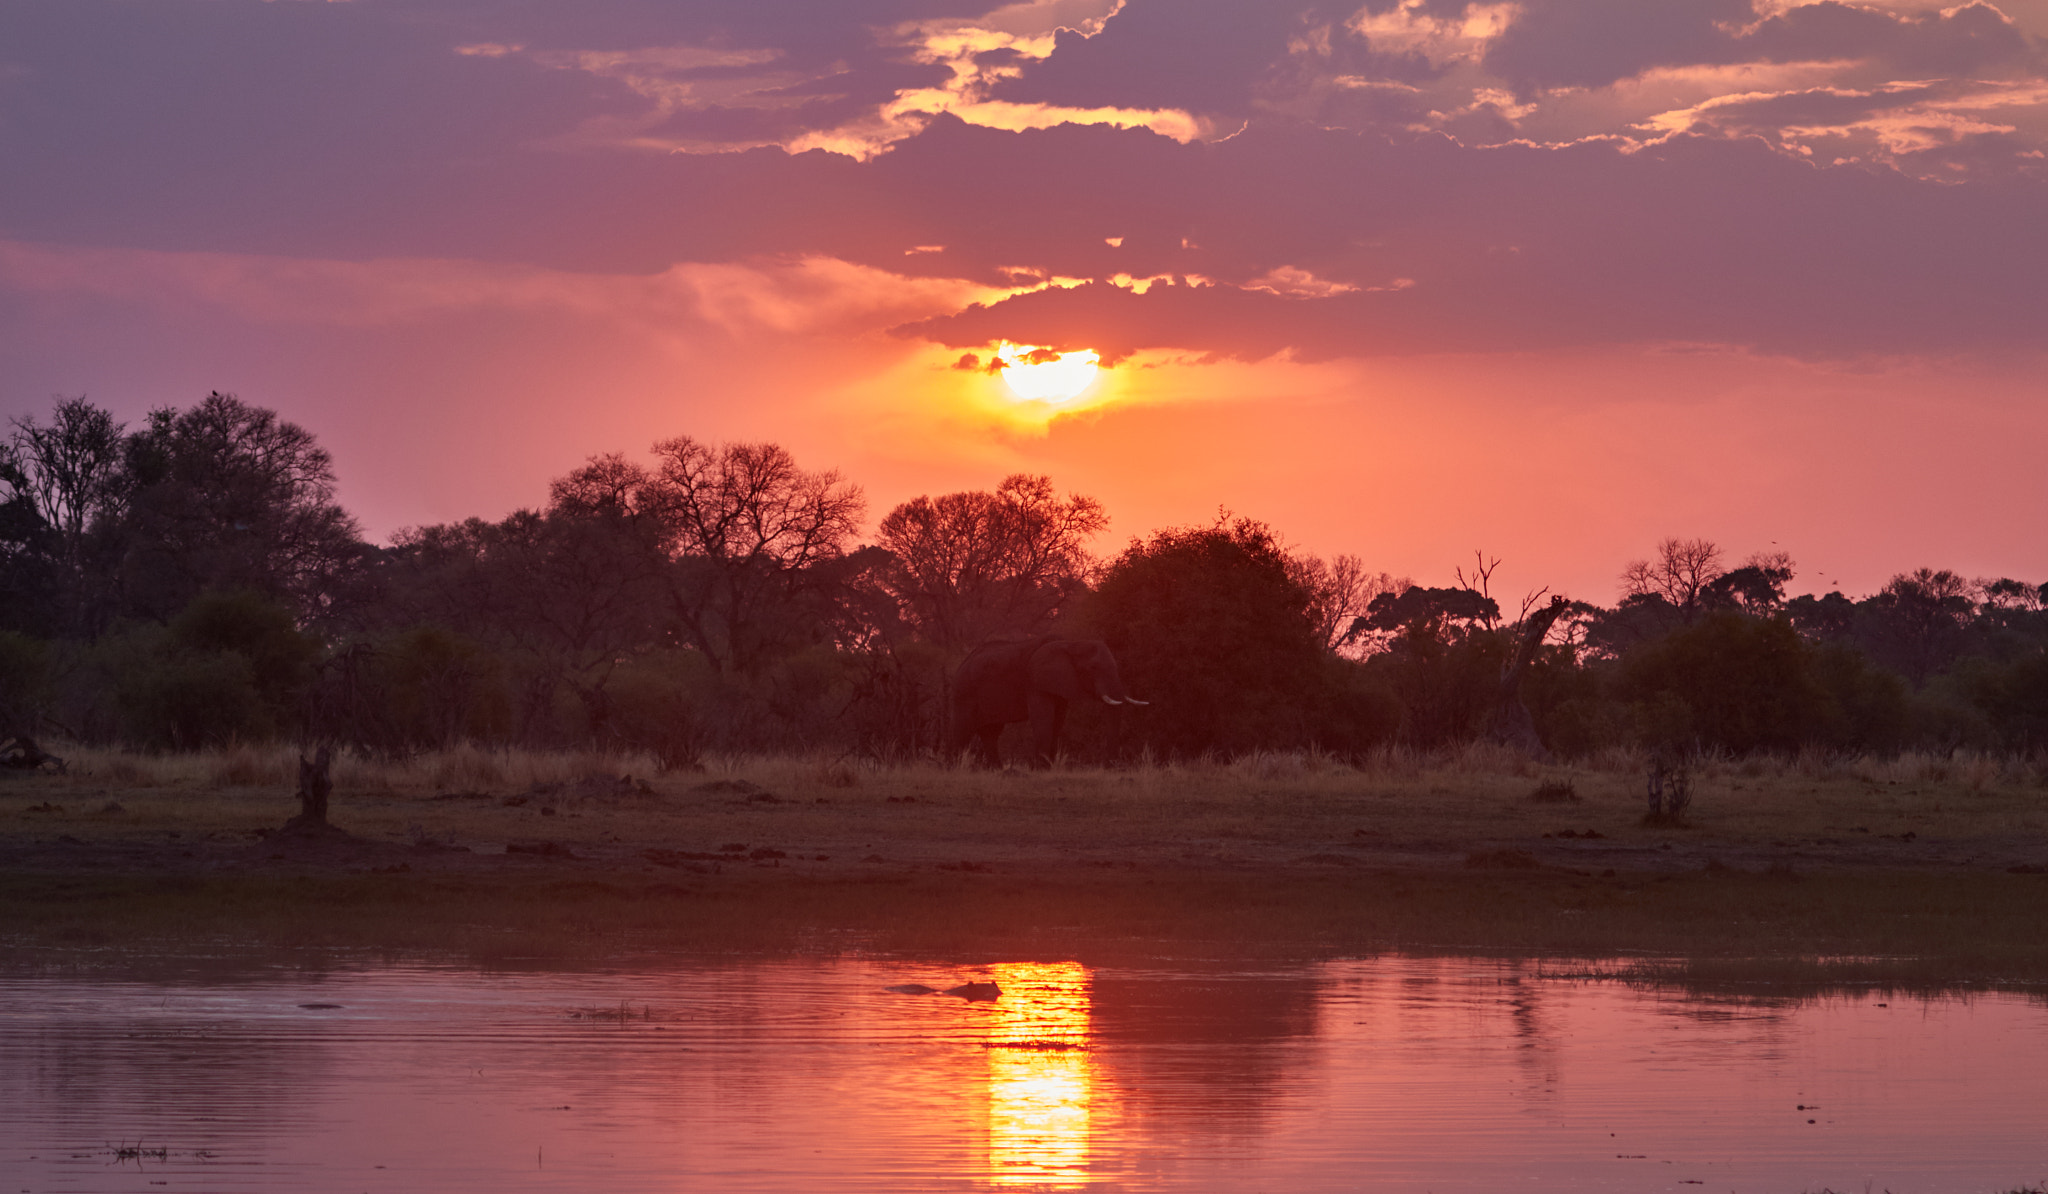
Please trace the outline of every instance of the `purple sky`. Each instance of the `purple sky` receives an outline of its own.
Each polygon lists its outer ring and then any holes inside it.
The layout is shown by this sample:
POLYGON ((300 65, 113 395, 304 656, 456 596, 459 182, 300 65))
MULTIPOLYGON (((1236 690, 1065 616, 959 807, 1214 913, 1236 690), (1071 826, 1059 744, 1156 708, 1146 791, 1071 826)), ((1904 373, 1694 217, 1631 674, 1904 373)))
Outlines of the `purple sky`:
POLYGON ((2048 4, 1779 3, 1768 0, 1388 0, 1321 6, 1274 0, 1061 0, 1001 7, 948 0, 395 2, 7 0, 0 31, 0 414, 40 413, 52 394, 86 393, 128 418, 222 388, 308 425, 335 451, 346 501, 374 533, 539 502, 547 480, 597 451, 638 450, 667 435, 776 440, 867 485, 874 517, 901 499, 1037 472, 1106 501, 1122 538, 1230 510, 1268 519, 1300 545, 1441 584, 1475 546, 1508 558, 1508 582, 1609 600, 1618 568, 1666 535, 1715 537, 1737 556, 1776 543, 1801 561, 1801 588, 1867 590, 1913 565, 2048 580, 2048 514, 2037 462, 2048 425, 2048 4), (1110 367, 1087 397, 1056 410, 1011 400, 1000 379, 947 367, 1000 341, 1099 352, 1110 367))

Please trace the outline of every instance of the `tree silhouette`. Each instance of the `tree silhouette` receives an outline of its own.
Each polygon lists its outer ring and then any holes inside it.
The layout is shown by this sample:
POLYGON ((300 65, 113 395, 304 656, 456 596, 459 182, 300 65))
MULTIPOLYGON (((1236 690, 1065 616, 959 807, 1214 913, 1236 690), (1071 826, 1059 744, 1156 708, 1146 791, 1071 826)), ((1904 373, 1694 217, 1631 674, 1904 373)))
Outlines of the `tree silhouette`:
POLYGON ((569 517, 603 517, 643 535, 655 555, 668 613, 682 638, 721 672, 753 673, 775 649, 822 636, 822 586, 813 570, 844 555, 856 532, 865 505, 861 490, 832 471, 810 472, 800 469, 786 449, 774 444, 726 444, 714 448, 684 435, 655 444, 656 467, 650 470, 616 455, 599 456, 551 486, 551 512, 569 517))
POLYGON ((1904 674, 1916 688, 1924 685, 1931 674, 1950 663, 1962 645, 1962 631, 1974 612, 1974 584, 1951 571, 1922 568, 1895 576, 1869 603, 1875 617, 1869 620, 1872 653, 1904 674))
POLYGON ((998 634, 1028 635, 1043 630, 1074 597, 1085 590, 1094 563, 1087 550, 1089 540, 1109 525, 1099 501, 1079 494, 1060 499, 1048 477, 1017 474, 1005 479, 993 493, 972 491, 912 499, 893 509, 881 522, 877 543, 895 556, 887 583, 901 601, 906 618, 921 636, 952 651, 962 651, 998 634))
POLYGON ((1710 540, 1667 538, 1658 544, 1654 560, 1630 562, 1623 570, 1621 578, 1624 599, 1652 596, 1661 598, 1677 609, 1689 620, 1698 609, 1701 592, 1725 572, 1720 565, 1722 550, 1710 540))
POLYGON ((1264 746, 1302 746, 1318 739, 1331 695, 1327 667, 1349 667, 1328 659, 1313 616, 1314 594, 1299 582, 1274 534, 1262 523, 1242 519, 1205 527, 1165 530, 1132 545, 1108 567, 1086 615, 1115 653, 1130 689, 1153 701, 1137 723, 1148 745, 1168 755, 1228 754, 1264 746))
POLYGON ((186 412, 163 409, 151 413, 147 426, 126 438, 119 487, 122 506, 118 532, 123 607, 143 616, 166 620, 206 589, 246 589, 287 600, 301 617, 326 613, 349 588, 346 576, 366 555, 354 519, 333 501, 334 477, 331 458, 308 430, 217 391, 186 412))
POLYGON ((104 568, 93 556, 95 529, 103 533, 119 509, 124 426, 82 397, 57 399, 47 425, 27 416, 15 420, 0 472, 12 469, 16 494, 48 529, 44 559, 37 564, 48 576, 52 609, 43 620, 68 634, 88 635, 100 629, 111 615, 104 568))

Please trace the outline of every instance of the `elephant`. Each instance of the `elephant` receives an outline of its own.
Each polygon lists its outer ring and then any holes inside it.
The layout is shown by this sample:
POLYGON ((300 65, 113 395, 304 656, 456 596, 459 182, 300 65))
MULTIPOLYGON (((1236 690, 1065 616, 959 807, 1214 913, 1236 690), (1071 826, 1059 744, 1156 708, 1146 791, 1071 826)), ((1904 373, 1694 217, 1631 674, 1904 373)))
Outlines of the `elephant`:
POLYGON ((1069 701, 1096 697, 1108 704, 1148 704, 1130 697, 1119 676, 1115 659, 1105 643, 1094 640, 1068 640, 1044 636, 1023 641, 983 644, 968 655, 955 674, 952 691, 949 754, 956 758, 972 739, 978 739, 978 761, 992 768, 1002 766, 998 743, 1004 725, 1029 720, 1033 735, 1033 766, 1046 768, 1054 760, 1069 701))

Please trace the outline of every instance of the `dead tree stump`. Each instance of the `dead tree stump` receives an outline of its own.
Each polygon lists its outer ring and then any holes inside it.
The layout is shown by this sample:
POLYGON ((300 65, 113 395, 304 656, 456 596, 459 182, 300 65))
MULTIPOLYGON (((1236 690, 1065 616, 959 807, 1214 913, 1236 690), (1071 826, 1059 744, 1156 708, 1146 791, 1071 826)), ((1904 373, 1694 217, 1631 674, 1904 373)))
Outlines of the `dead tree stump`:
POLYGON ((319 833, 328 829, 328 806, 332 788, 330 772, 333 750, 324 744, 316 751, 312 760, 300 757, 297 795, 301 803, 301 811, 288 820, 284 828, 287 833, 319 833))

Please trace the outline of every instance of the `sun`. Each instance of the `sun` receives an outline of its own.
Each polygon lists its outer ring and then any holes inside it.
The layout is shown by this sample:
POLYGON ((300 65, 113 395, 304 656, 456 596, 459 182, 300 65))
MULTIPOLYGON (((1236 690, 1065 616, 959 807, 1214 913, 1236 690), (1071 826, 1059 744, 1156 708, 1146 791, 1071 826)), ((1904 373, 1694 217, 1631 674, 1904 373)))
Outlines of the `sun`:
POLYGON ((1059 352, 1046 348, 1018 345, 1005 341, 998 347, 995 356, 1006 383, 1021 400, 1064 402, 1077 398, 1094 382, 1099 371, 1100 355, 1094 350, 1059 352))

